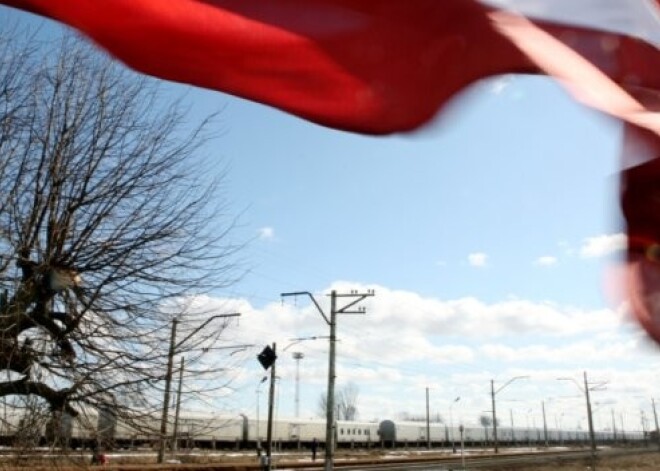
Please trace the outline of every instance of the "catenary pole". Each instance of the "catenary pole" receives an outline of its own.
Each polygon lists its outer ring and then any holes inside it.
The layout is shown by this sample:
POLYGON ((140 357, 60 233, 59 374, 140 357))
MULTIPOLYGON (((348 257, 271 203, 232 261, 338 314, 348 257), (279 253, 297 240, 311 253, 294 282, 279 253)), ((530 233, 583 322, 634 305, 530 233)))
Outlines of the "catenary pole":
POLYGON ((326 471, 331 471, 334 467, 333 458, 334 460, 334 437, 335 423, 334 408, 335 388, 336 372, 335 374, 336 362, 336 291, 331 291, 330 326, 330 334, 328 379, 326 408, 326 435, 325 462, 324 466, 326 471))
POLYGON ((175 413, 175 417, 173 429, 173 441, 172 448, 175 452, 178 448, 178 429, 180 413, 181 399, 182 392, 183 376, 185 364, 185 360, 182 355, 180 362, 179 380, 178 387, 176 404, 175 413))
POLYGON ((178 342, 176 340, 178 318, 173 318, 171 327, 170 344, 168 350, 168 355, 167 369, 165 377, 165 386, 162 411, 161 418, 159 448, 157 456, 157 463, 162 464, 164 461, 165 448, 167 433, 167 420, 169 413, 169 406, 171 391, 171 387, 173 372, 173 360, 177 350, 181 346, 194 335, 215 319, 219 318, 238 317, 242 314, 239 313, 233 313, 229 314, 220 314, 214 315, 205 320, 202 324, 193 329, 188 335, 178 342))
POLYGON ((168 356, 167 371, 165 381, 165 387, 161 420, 160 437, 159 448, 157 458, 157 463, 163 463, 164 460, 165 444, 167 433, 167 419, 169 408, 170 394, 170 390, 172 378, 173 360, 175 353, 176 334, 178 322, 178 319, 174 318, 172 322, 170 342, 168 352, 168 356))
POLYGON ((350 309, 361 301, 370 296, 374 296, 373 290, 369 290, 365 293, 354 291, 347 293, 338 293, 333 289, 330 294, 330 316, 328 317, 314 297, 310 292, 296 292, 282 293, 281 297, 305 295, 309 297, 324 320, 330 329, 329 343, 328 378, 326 401, 326 435, 325 452, 324 471, 332 471, 334 468, 334 454, 336 425, 335 420, 335 401, 336 361, 336 344, 337 314, 365 314, 365 308, 359 308, 355 310, 350 309), (338 298, 349 298, 349 300, 345 305, 338 307, 338 298))

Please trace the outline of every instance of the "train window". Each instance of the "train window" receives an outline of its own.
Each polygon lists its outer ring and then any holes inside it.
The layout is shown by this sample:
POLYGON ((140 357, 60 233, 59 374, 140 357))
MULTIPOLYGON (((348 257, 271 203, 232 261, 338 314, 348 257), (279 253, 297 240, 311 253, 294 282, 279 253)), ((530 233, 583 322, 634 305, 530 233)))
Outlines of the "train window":
POLYGON ((344 434, 344 430, 342 427, 340 430, 340 434, 343 435, 344 434))

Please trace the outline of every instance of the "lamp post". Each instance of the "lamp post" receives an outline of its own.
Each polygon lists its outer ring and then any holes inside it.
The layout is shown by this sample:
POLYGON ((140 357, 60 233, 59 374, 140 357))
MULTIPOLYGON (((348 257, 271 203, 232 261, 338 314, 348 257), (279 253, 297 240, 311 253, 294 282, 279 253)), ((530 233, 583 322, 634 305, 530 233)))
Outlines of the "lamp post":
POLYGON ((464 426, 461 424, 459 427, 460 438, 461 444, 461 458, 462 466, 463 470, 465 470, 465 466, 464 445, 464 426))
POLYGON ((296 379, 295 394, 295 417, 299 419, 300 411, 300 385, 299 387, 300 379, 300 360, 304 359, 304 354, 301 352, 294 352, 293 357, 296 362, 296 376, 295 381, 296 379))
POLYGON ((260 401, 261 387, 268 378, 268 376, 264 376, 260 381, 257 387, 256 392, 257 399, 256 408, 256 445, 259 450, 260 447, 260 440, 261 442, 260 433, 260 401))
POLYGON ((219 314, 210 317, 181 340, 176 343, 176 338, 178 319, 174 318, 172 322, 167 368, 165 379, 165 386, 162 413, 161 418, 160 439, 157 462, 162 464, 164 460, 165 444, 167 431, 167 420, 169 409, 171 383, 172 381, 173 360, 177 349, 198 332, 215 319, 220 318, 237 317, 241 315, 240 313, 232 313, 230 314, 219 314))
POLYGON ((494 449, 494 453, 499 453, 498 444, 497 427, 496 404, 495 399, 496 395, 501 391, 507 386, 513 382, 519 379, 525 379, 530 377, 528 376, 516 376, 510 379, 496 390, 494 386, 494 380, 491 380, 491 391, 492 413, 493 427, 494 449))
MULTIPOLYGON (((296 372, 295 399, 295 415, 297 419, 299 415, 300 376, 300 362, 304 357, 304 353, 298 351, 293 353, 293 358, 296 362, 296 372)), ((329 339, 329 336, 312 336, 308 337, 302 337, 298 338, 290 339, 290 343, 281 351, 285 351, 294 345, 304 341, 322 339, 329 339)))

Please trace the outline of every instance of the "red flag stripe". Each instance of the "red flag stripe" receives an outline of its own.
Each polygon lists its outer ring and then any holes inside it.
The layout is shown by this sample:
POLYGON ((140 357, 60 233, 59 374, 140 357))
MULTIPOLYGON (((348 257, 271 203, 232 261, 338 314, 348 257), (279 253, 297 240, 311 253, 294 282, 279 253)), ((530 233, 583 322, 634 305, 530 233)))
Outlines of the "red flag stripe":
MULTIPOLYGON (((241 0, 0 0, 5 4, 47 16, 77 28, 134 69, 159 77, 222 91, 273 106, 329 127, 374 134, 411 130, 430 120, 458 91, 478 79, 495 74, 544 72, 563 79, 583 101, 647 130, 640 133, 650 149, 660 149, 657 118, 648 104, 657 99, 660 88, 660 58, 657 47, 637 35, 535 19, 531 21, 497 13, 476 0, 241 0), (573 57, 569 65, 548 54, 539 38, 544 35, 563 57, 573 57), (520 32, 544 33, 536 39, 520 32)), ((630 300, 642 323, 656 340, 660 339, 660 281, 657 247, 660 243, 660 211, 656 209, 660 185, 656 151, 641 167, 636 160, 623 174, 622 205, 628 228, 630 300)), ((657 1, 637 4, 636 13, 645 11, 639 5, 652 5, 657 11, 657 1)), ((558 6, 560 1, 543 4, 558 6)))
POLYGON ((6 0, 2 3, 30 10, 66 23, 82 31, 132 68, 151 75, 214 89, 268 104, 330 127, 377 134, 413 129, 430 119, 445 102, 467 84, 488 74, 536 70, 513 45, 494 30, 486 14, 488 10, 478 2, 467 0, 429 0, 356 2, 335 0, 215 1, 177 0, 70 0, 62 3, 45 0, 6 0))

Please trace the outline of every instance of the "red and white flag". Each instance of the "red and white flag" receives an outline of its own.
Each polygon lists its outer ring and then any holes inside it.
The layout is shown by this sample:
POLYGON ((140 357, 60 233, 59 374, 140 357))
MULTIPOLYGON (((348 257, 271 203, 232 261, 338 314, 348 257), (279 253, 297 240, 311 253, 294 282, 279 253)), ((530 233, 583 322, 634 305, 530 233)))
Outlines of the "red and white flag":
POLYGON ((0 0, 4 4, 56 19, 79 30, 132 68, 161 78, 209 88, 267 104, 328 127, 365 133, 383 134, 414 129, 428 121, 461 89, 480 78, 505 73, 544 73, 559 79, 579 101, 626 121, 638 145, 626 146, 622 164, 622 206, 628 229, 628 296, 635 313, 652 337, 660 343, 660 164, 657 156, 660 149, 660 119, 655 110, 660 89, 660 6, 658 0, 165 0, 0 0))

